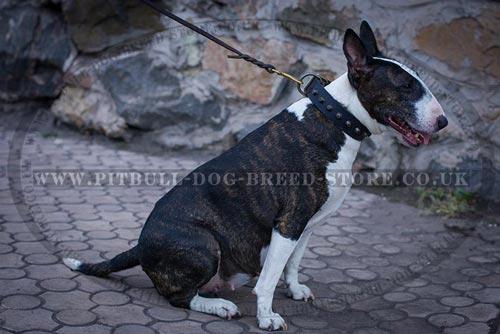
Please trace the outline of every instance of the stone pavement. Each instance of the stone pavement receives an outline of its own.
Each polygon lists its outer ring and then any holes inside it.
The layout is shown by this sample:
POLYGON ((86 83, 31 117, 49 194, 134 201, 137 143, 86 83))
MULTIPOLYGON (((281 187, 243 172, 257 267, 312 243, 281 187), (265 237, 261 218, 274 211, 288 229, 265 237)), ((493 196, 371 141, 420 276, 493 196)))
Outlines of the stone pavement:
MULTIPOLYGON (((288 299, 282 286, 275 293, 274 309, 287 319, 289 333, 406 333, 435 333, 498 334, 500 301, 500 227, 480 221, 473 232, 463 233, 447 230, 440 218, 428 215, 408 205, 392 203, 379 196, 352 189, 339 211, 315 231, 302 262, 300 279, 314 291, 317 300, 307 303, 288 299)), ((9 190, 6 172, 15 185, 16 166, 6 166, 10 144, 15 134, 12 129, 2 129, 0 152, 2 164, 0 185, 0 333, 75 333, 116 334, 166 333, 171 334, 225 333, 229 334, 262 332, 256 327, 255 310, 255 297, 251 292, 254 282, 236 291, 221 294, 237 304, 243 314, 241 318, 228 321, 213 316, 171 307, 154 290, 151 283, 139 267, 114 274, 108 279, 89 277, 71 271, 62 264, 60 259, 63 254, 94 262, 110 258, 134 245, 144 222, 155 202, 169 188, 164 186, 87 186, 47 187, 37 186, 24 188, 22 196, 9 190)), ((41 132, 28 135, 21 153, 23 166, 28 165, 33 170, 60 168, 85 170, 102 169, 189 170, 209 157, 201 154, 168 154, 156 156, 124 150, 117 144, 104 143, 63 131, 56 137, 41 132)), ((30 184, 31 173, 23 173, 21 185, 30 184)))

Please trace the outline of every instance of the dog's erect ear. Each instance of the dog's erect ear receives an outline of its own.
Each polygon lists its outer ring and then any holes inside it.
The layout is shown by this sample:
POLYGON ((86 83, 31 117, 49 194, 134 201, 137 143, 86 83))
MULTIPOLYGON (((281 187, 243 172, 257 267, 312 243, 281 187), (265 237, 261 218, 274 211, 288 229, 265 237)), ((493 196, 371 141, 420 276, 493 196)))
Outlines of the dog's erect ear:
POLYGON ((358 36, 352 29, 348 29, 346 32, 344 37, 343 50, 348 62, 348 77, 351 84, 356 90, 359 86, 359 83, 362 78, 370 72, 370 64, 372 59, 360 38, 358 36))
POLYGON ((377 57, 381 56, 381 53, 378 48, 374 33, 370 26, 366 21, 362 21, 360 28, 360 38, 368 52, 368 54, 372 57, 377 57))

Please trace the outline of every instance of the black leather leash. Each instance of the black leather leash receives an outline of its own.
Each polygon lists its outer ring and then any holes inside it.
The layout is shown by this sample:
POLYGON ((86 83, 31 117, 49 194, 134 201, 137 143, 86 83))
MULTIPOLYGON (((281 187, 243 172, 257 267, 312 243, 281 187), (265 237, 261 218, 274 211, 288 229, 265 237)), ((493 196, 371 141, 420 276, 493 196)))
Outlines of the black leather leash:
POLYGON ((308 97, 316 108, 320 110, 324 115, 349 136, 356 140, 360 141, 364 138, 370 136, 371 132, 354 116, 341 104, 337 101, 328 93, 324 87, 330 83, 330 81, 315 74, 307 74, 299 79, 288 73, 277 70, 274 65, 265 63, 245 54, 218 38, 163 8, 158 7, 149 0, 140 0, 153 9, 194 31, 221 46, 236 54, 234 55, 228 55, 228 58, 235 59, 242 59, 264 69, 269 73, 279 75, 293 81, 297 84, 298 91, 303 95, 308 97), (306 85, 303 91, 301 87, 304 83, 304 79, 310 76, 312 77, 306 85))

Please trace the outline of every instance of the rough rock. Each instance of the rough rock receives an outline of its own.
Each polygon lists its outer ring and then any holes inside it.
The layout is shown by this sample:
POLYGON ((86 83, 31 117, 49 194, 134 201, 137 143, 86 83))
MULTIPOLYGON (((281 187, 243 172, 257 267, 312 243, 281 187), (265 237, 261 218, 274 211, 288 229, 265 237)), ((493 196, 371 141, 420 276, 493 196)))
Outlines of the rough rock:
POLYGON ((117 60, 108 65, 100 75, 103 85, 110 93, 116 104, 118 114, 125 119, 128 124, 143 130, 152 130, 183 123, 195 124, 199 126, 220 127, 224 120, 224 106, 219 96, 210 91, 209 80, 206 75, 199 77, 195 76, 187 77, 181 82, 179 73, 173 70, 168 60, 152 50, 132 54, 117 60))
POLYGON ((319 1, 300 1, 298 5, 299 6, 286 8, 278 15, 281 25, 293 35, 316 42, 317 43, 326 45, 330 44, 329 34, 332 29, 331 20, 331 16, 328 10, 324 9, 328 7, 328 1, 321 0, 319 1))
POLYGON ((465 67, 471 67, 477 70, 486 72, 498 78, 500 77, 500 37, 498 33, 498 27, 500 23, 500 17, 498 12, 490 11, 486 11, 476 17, 467 17, 455 19, 448 23, 439 24, 433 24, 420 28, 417 34, 416 41, 419 48, 423 51, 435 57, 451 66, 455 69, 461 69, 465 67))
POLYGON ((114 0, 110 1, 92 0, 80 1, 76 0, 63 1, 63 11, 71 35, 79 50, 87 53, 100 51, 117 44, 140 36, 149 33, 161 30, 165 28, 161 22, 160 15, 139 1, 133 0, 114 0))
POLYGON ((26 99, 47 98, 54 98, 59 94, 62 88, 62 79, 63 73, 69 66, 75 55, 74 48, 63 21, 58 15, 49 10, 27 6, 14 7, 2 9, 0 13, 0 61, 0 99, 11 101, 26 99))
POLYGON ((76 126, 81 129, 91 129, 113 138, 120 138, 124 137, 127 125, 124 119, 117 114, 114 100, 100 82, 95 78, 88 76, 86 82, 77 86, 67 86, 64 90, 59 99, 55 101, 51 108, 52 113, 64 122, 76 126))
POLYGON ((394 171, 400 166, 401 158, 400 146, 397 142, 394 137, 387 133, 384 133, 379 136, 372 136, 364 141, 363 142, 360 148, 357 159, 357 166, 369 169, 375 172, 389 172, 394 171))
POLYGON ((358 12, 354 6, 349 7, 345 7, 340 11, 330 8, 330 3, 326 0, 313 0, 315 1, 300 0, 296 6, 287 7, 282 11, 277 16, 280 21, 281 25, 293 35, 302 38, 321 44, 328 45, 332 44, 331 34, 333 30, 343 31, 358 24, 358 12))
MULTIPOLYGON (((272 102, 283 87, 284 79, 278 76, 269 74, 264 70, 245 61, 227 58, 228 51, 213 43, 207 43, 203 58, 202 65, 204 70, 213 71, 217 73, 222 86, 237 97, 254 103, 263 104, 269 104, 272 102)), ((225 38, 224 41, 264 62, 270 62, 282 71, 289 71, 297 61, 294 55, 295 47, 293 44, 274 39, 265 40, 261 39, 252 40, 242 44, 234 40, 225 38)))

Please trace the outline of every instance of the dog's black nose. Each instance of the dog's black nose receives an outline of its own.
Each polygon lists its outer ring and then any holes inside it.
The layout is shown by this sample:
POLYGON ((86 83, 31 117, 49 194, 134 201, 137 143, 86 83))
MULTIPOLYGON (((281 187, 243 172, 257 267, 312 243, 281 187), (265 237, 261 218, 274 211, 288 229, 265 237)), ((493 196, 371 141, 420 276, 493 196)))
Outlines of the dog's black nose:
POLYGON ((440 115, 437 119, 437 126, 438 130, 440 130, 444 128, 448 125, 448 121, 446 117, 444 115, 440 115))

